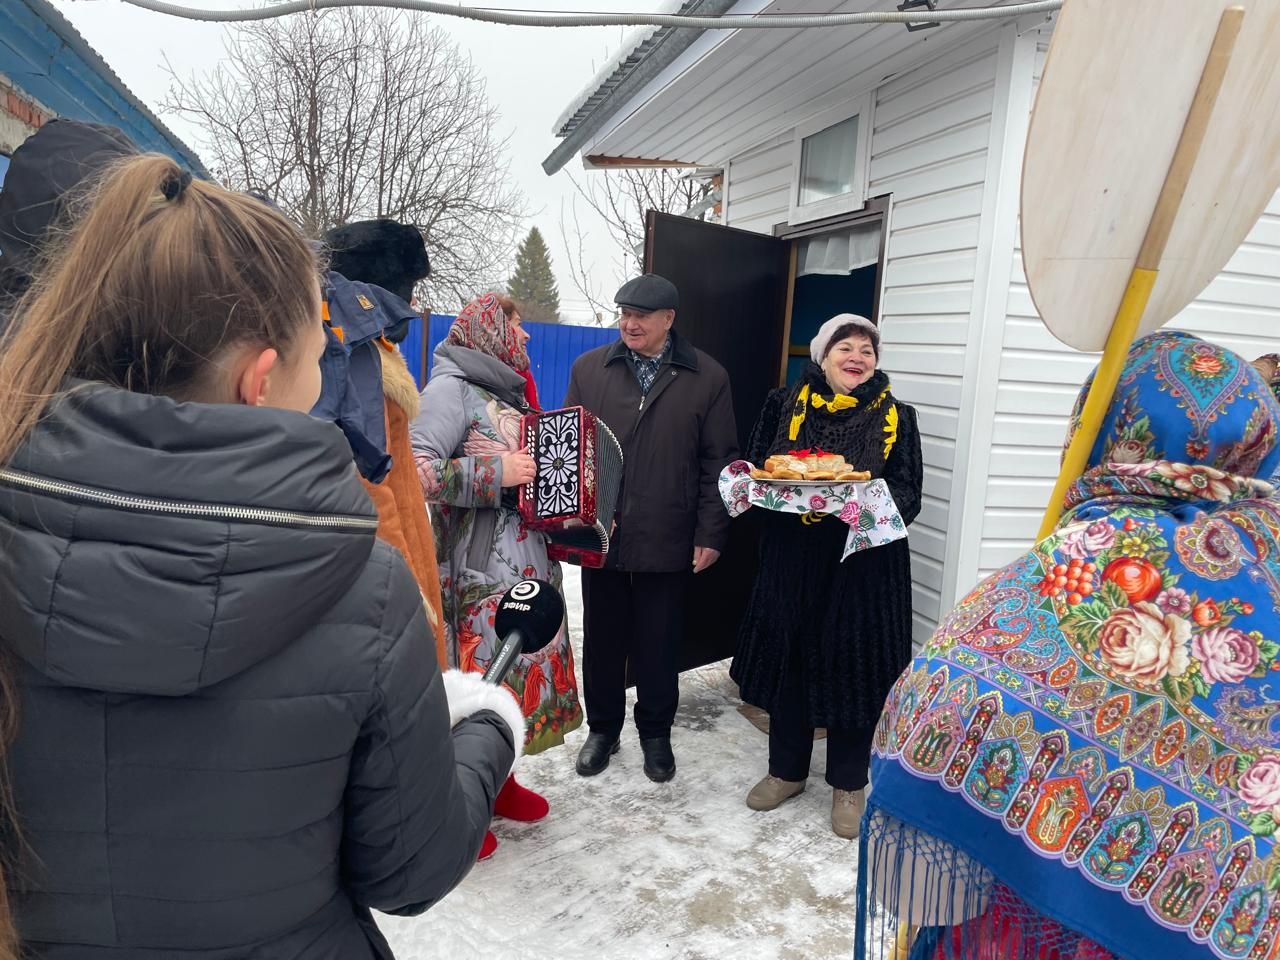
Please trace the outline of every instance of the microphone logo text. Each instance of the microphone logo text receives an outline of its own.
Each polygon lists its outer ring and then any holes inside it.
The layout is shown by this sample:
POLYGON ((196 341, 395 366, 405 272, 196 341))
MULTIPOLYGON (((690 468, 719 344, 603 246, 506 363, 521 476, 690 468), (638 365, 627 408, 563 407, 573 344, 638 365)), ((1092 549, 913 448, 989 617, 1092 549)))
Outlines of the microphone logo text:
MULTIPOLYGON (((523 580, 515 585, 509 592, 509 596, 514 600, 519 601, 529 601, 535 598, 540 592, 540 586, 536 581, 530 580, 523 580)), ((521 606, 517 609, 531 609, 527 606, 521 606)))

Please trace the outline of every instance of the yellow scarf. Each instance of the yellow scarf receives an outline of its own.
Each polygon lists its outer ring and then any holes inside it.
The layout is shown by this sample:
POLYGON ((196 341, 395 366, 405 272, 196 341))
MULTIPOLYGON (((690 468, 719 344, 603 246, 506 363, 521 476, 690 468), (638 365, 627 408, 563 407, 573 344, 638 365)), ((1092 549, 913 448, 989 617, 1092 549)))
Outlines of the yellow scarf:
POLYGON ((814 392, 810 397, 810 402, 815 409, 827 409, 834 413, 853 408, 858 405, 858 400, 854 397, 842 394, 834 394, 829 400, 814 392))
POLYGON ((857 407, 859 402, 855 397, 836 393, 829 399, 815 392, 811 392, 808 383, 802 387, 798 396, 789 429, 789 439, 796 440, 810 404, 816 409, 827 409, 834 413, 857 407))
POLYGON ((884 432, 886 436, 884 444, 884 458, 887 463, 890 452, 897 440, 897 432, 899 420, 898 412, 895 404, 889 406, 885 419, 884 432))
MULTIPOLYGON (((810 405, 816 409, 826 409, 833 413, 857 407, 860 403, 855 397, 837 393, 828 398, 810 389, 809 385, 805 384, 798 395, 788 431, 789 439, 796 440, 810 405)), ((885 446, 885 458, 896 441, 898 419, 896 405, 890 405, 886 418, 884 430, 887 435, 885 446)), ((870 406, 872 410, 878 408, 890 392, 887 386, 870 406)))

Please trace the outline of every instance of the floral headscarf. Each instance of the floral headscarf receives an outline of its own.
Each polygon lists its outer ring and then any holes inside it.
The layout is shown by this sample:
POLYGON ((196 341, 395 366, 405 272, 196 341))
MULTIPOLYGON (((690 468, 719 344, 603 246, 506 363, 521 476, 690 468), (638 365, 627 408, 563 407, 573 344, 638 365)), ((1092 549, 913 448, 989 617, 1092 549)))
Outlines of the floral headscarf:
MULTIPOLYGON (((1259 371, 1236 354, 1186 333, 1162 332, 1143 338, 1134 344, 1089 460, 1089 469, 1068 495, 1068 507, 1111 492, 1221 501, 1256 496, 1264 490, 1253 478, 1269 479, 1280 467, 1280 403, 1259 371)), ((1077 428, 1084 402, 1093 377, 1089 377, 1072 414, 1068 445, 1077 428)))
POLYGON ((1280 354, 1268 354, 1254 360, 1253 365, 1263 376, 1268 382, 1273 393, 1280 400, 1280 354))
MULTIPOLYGON (((1280 811, 1280 501, 1262 480, 1277 467, 1280 408, 1263 378, 1243 358, 1183 333, 1161 333, 1140 340, 1131 351, 1086 474, 1068 495, 1070 510, 1054 534, 977 586, 948 616, 890 695, 877 734, 865 842, 893 848, 906 823, 940 850, 963 851, 971 867, 938 872, 936 881, 973 909, 929 922, 981 938, 984 923, 1000 936, 1054 942, 1062 955, 1271 957, 1280 941, 1280 851, 1274 846, 1280 811)), ((894 860, 874 855, 860 882, 860 941, 878 923, 875 900, 893 903, 894 860)), ((1039 956, 1010 949, 1001 957, 1039 956)))
POLYGON ((499 302, 499 298, 493 294, 485 294, 468 303, 460 312, 448 332, 445 342, 479 351, 495 358, 518 372, 523 373, 529 370, 529 358, 525 348, 517 336, 499 302))

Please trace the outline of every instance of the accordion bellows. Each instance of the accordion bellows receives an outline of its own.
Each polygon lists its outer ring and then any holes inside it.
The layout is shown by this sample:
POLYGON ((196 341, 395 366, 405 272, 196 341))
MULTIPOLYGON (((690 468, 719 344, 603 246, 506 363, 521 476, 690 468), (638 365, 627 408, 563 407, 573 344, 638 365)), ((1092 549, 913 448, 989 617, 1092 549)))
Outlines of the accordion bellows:
POLYGON ((611 531, 623 478, 623 454, 619 442, 604 422, 580 406, 525 415, 520 428, 525 447, 535 459, 537 471, 534 481, 519 487, 518 509, 527 526, 547 536, 549 558, 591 568, 603 567, 609 548, 611 531))

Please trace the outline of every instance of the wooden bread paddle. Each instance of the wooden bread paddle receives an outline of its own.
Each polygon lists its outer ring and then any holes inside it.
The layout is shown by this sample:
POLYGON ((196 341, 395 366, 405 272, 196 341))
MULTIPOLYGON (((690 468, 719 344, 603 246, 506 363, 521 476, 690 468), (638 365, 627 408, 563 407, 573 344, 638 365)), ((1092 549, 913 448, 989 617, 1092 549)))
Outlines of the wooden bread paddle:
POLYGON ((1274 48, 1280 35, 1280 0, 1067 0, 1058 18, 1032 116, 1023 169, 1021 220, 1024 267, 1033 300, 1047 328, 1061 341, 1080 350, 1104 350, 1078 430, 1067 453, 1039 534, 1043 538, 1055 528, 1068 487, 1083 472, 1133 339, 1162 327, 1193 300, 1227 264, 1280 185, 1280 61, 1274 48))

